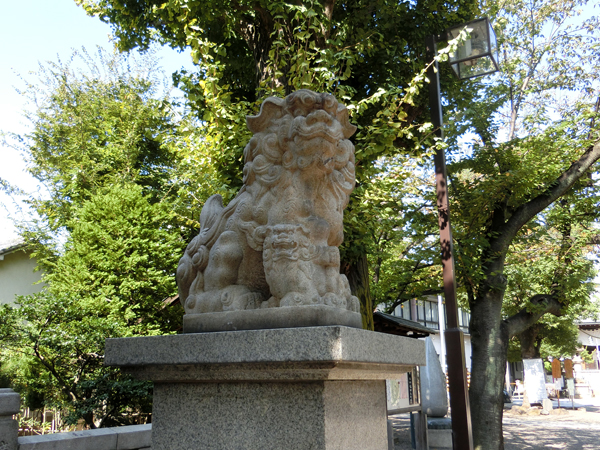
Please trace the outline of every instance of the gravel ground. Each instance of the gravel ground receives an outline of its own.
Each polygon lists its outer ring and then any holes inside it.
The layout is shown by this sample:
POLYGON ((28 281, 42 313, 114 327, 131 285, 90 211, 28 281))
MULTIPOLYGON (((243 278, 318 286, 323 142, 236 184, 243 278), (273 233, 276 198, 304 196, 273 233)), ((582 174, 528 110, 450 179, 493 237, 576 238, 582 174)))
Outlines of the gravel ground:
POLYGON ((505 445, 505 450, 547 450, 552 449, 575 450, 600 450, 600 407, 588 407, 585 411, 564 409, 559 410, 564 414, 540 415, 522 415, 513 413, 509 411, 505 411, 503 422, 505 445))
MULTIPOLYGON (((505 450, 550 450, 554 449, 569 450, 600 450, 600 406, 586 406, 585 411, 561 408, 560 413, 555 412, 550 415, 541 415, 533 408, 524 415, 510 409, 505 410, 503 422, 505 445, 505 450)), ((410 433, 410 414, 389 417, 393 421, 395 450, 411 450, 410 433)))
POLYGON ((410 414, 400 414, 402 415, 389 416, 389 419, 392 420, 392 424, 394 429, 394 450, 412 450, 411 444, 410 425, 410 414))

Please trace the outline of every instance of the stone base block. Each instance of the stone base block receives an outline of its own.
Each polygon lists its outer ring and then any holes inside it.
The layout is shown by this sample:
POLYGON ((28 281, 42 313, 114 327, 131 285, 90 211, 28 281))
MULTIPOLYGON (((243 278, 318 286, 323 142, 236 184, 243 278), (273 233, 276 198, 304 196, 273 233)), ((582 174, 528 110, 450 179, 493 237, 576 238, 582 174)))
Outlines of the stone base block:
POLYGON ((312 305, 308 306, 284 307, 196 314, 185 314, 183 321, 183 333, 199 333, 219 331, 253 330, 264 329, 328 326, 336 325, 357 328, 362 328, 362 319, 360 313, 350 311, 325 305, 312 305))
POLYGON ((424 343, 417 340, 340 326, 331 326, 188 334, 107 340, 105 362, 117 366, 139 378, 154 381, 152 450, 290 450, 384 450, 388 449, 386 396, 385 381, 425 363, 424 343))
POLYGON ((430 450, 450 450, 453 448, 452 427, 451 419, 446 417, 442 418, 428 418, 428 442, 430 450))
POLYGON ((0 450, 17 450, 18 446, 18 425, 17 421, 9 417, 0 417, 0 450))
POLYGON ((386 402, 384 381, 323 381, 319 382, 269 383, 155 384, 154 396, 152 450, 186 450, 190 449, 217 450, 288 450, 387 450, 386 402))
POLYGON ((453 447, 452 430, 433 430, 429 429, 428 432, 428 436, 429 450, 451 450, 453 447))
POLYGON ((2 388, 0 391, 0 450, 17 450, 18 446, 18 422, 12 418, 12 416, 19 413, 20 407, 20 398, 19 394, 8 388, 2 388))

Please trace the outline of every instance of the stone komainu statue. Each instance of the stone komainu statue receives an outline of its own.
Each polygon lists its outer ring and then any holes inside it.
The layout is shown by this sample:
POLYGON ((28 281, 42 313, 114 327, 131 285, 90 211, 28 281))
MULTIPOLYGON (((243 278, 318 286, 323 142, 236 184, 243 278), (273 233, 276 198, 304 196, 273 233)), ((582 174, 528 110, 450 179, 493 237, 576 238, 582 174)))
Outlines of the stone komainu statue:
POLYGON ((244 150, 243 188, 227 207, 223 207, 221 195, 214 195, 207 200, 200 214, 201 231, 188 245, 177 269, 179 296, 187 314, 289 306, 327 305, 359 313, 359 300, 351 294, 347 278, 339 273, 340 261, 338 246, 343 242, 343 212, 355 183, 354 146, 349 140, 357 128, 349 123, 348 110, 331 95, 300 90, 283 99, 271 97, 263 101, 259 115, 247 117, 247 125, 254 135, 244 150))

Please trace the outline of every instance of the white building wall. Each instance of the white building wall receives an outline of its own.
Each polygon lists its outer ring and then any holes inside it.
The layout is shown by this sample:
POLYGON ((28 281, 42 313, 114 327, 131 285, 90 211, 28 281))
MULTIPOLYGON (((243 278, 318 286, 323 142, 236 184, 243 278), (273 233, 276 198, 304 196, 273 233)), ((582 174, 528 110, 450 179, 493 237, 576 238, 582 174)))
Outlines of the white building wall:
POLYGON ((36 265, 36 261, 30 258, 28 252, 21 249, 4 255, 4 258, 0 262, 0 304, 5 304, 14 302, 16 295, 27 295, 41 291, 43 284, 34 284, 41 280, 42 272, 34 272, 36 265))
MULTIPOLYGON (((465 359, 466 367, 469 372, 471 371, 471 358, 472 354, 471 347, 470 335, 466 334, 464 335, 465 355, 465 359)), ((443 365, 442 354, 441 335, 437 333, 429 335, 434 345, 436 352, 440 358, 440 364, 443 365)), ((447 367, 443 367, 444 371, 447 371, 447 367)))
POLYGON ((579 329, 579 336, 578 340, 582 345, 589 346, 600 346, 600 330, 583 330, 579 329))

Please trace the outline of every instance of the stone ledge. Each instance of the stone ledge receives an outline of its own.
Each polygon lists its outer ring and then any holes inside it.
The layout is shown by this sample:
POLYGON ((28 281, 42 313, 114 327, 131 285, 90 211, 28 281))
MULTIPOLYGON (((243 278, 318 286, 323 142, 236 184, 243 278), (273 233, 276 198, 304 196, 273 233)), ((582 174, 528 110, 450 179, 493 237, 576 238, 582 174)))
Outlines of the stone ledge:
POLYGON ((116 450, 134 450, 151 447, 151 436, 152 424, 144 424, 140 425, 125 426, 113 428, 117 433, 117 445, 116 450))
POLYGON ((284 307, 196 314, 186 314, 183 318, 183 333, 202 333, 207 332, 267 329, 324 326, 344 326, 362 329, 362 319, 359 313, 325 305, 310 305, 308 306, 284 307))
POLYGON ((89 430, 34 436, 18 437, 19 450, 138 450, 151 445, 151 434, 152 424, 137 425, 89 430))
POLYGON ((438 430, 452 430, 452 422, 450 417, 428 417, 427 419, 428 429, 431 430, 437 429, 438 430))
POLYGON ((227 366, 238 369, 242 366, 266 370, 277 365, 279 369, 297 370, 302 369, 360 369, 360 363, 380 365, 379 370, 390 365, 386 372, 400 369, 404 366, 425 365, 425 342, 414 339, 341 326, 236 331, 113 339, 107 339, 105 365, 122 367, 128 370, 149 370, 153 367, 164 366, 164 370, 177 365, 173 370, 182 371, 185 366, 194 366, 195 372, 203 365, 205 372, 227 370, 227 366))
POLYGON ((378 364, 342 363, 329 362, 320 365, 299 363, 295 365, 285 363, 279 364, 230 364, 206 367, 205 365, 179 365, 159 366, 123 367, 124 371, 139 379, 160 382, 232 382, 246 381, 267 382, 285 381, 289 382, 300 381, 304 382, 308 381, 341 380, 353 381, 360 380, 385 380, 395 378, 400 374, 411 371, 414 366, 410 365, 396 364, 376 365, 378 364))
POLYGON ((117 433, 107 427, 106 429, 87 430, 63 433, 33 436, 20 437, 18 440, 19 444, 19 450, 74 450, 78 449, 95 450, 111 450, 117 448, 117 433))
POLYGON ((12 389, 6 388, 2 388, 0 391, 0 416, 11 416, 19 413, 20 409, 20 395, 12 389))

